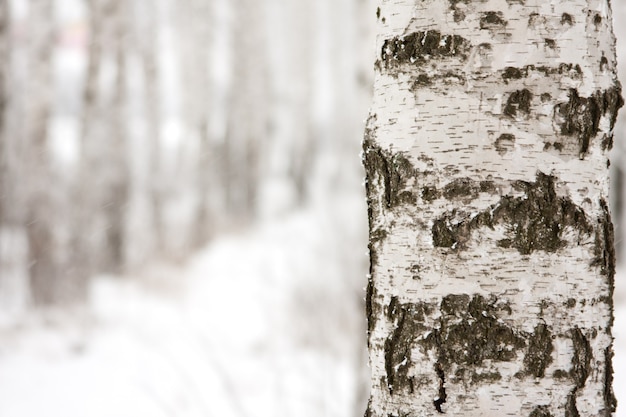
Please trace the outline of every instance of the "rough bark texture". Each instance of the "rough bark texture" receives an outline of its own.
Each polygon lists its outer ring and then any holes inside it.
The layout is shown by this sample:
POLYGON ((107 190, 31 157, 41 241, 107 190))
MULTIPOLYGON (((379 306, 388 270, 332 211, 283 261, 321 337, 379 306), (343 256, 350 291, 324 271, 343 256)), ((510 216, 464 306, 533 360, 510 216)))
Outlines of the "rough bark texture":
POLYGON ((363 146, 370 229, 371 261, 367 305, 372 391, 366 416, 425 416, 443 414, 458 416, 610 416, 617 406, 612 391, 612 300, 614 269, 613 230, 607 206, 609 153, 617 111, 623 104, 615 70, 616 63, 610 6, 606 0, 557 0, 549 2, 530 0, 381 0, 376 13, 379 21, 374 99, 363 146))

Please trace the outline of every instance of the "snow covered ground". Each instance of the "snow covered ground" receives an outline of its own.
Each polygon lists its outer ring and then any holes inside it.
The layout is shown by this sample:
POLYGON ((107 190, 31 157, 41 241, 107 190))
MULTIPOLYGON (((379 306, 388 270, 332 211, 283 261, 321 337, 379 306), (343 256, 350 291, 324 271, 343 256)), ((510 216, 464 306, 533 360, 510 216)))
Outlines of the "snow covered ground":
POLYGON ((338 239, 361 240, 362 227, 352 229, 332 223, 334 217, 321 215, 319 210, 306 210, 238 235, 219 239, 185 265, 155 267, 132 280, 101 276, 92 287, 91 305, 81 311, 38 313, 17 325, 4 325, 0 332, 0 417, 51 417, 272 416, 362 416, 365 396, 363 374, 366 359, 362 285, 355 276, 365 280, 365 245, 358 249, 359 257, 351 262, 338 245, 338 239), (356 265, 358 270, 347 276, 347 269, 356 265))

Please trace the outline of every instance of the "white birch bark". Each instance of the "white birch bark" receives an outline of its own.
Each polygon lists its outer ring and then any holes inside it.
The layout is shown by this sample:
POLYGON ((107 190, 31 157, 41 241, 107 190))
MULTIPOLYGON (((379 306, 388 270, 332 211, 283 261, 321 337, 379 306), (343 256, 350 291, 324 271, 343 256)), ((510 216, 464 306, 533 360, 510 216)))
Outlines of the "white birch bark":
POLYGON ((608 207, 608 156, 617 109, 623 104, 615 71, 616 58, 608 0, 487 0, 476 2, 465 0, 381 0, 377 12, 379 18, 374 99, 364 142, 370 227, 371 272, 367 298, 372 392, 366 416, 428 416, 442 413, 455 416, 609 416, 616 403, 612 391, 612 301, 614 266, 613 233, 608 207))

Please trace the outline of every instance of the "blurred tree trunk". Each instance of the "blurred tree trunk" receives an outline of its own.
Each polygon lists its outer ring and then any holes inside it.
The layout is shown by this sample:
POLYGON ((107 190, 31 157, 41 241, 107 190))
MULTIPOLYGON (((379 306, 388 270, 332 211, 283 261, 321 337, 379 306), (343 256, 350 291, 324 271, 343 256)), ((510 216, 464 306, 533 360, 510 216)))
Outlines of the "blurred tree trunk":
MULTIPOLYGON (((0 234, 2 234, 4 228, 8 222, 7 210, 9 195, 9 181, 8 146, 9 148, 5 122, 7 114, 8 97, 8 84, 7 79, 10 68, 9 63, 10 56, 9 49, 10 23, 8 0, 0 0, 0 234)), ((4 253, 0 252, 0 276, 1 276, 2 263, 4 253)), ((0 251, 3 250, 0 245, 0 251)))
POLYGON ((304 204, 309 196, 311 174, 315 152, 312 131, 312 95, 313 61, 312 50, 314 43, 313 36, 314 12, 315 6, 307 1, 298 1, 280 5, 290 13, 286 20, 287 30, 285 38, 288 43, 287 56, 292 61, 289 65, 292 69, 291 82, 279 81, 282 86, 287 89, 288 117, 289 128, 285 143, 278 143, 277 158, 285 158, 285 152, 287 157, 287 176, 292 180, 297 204, 304 204))
MULTIPOLYGON (((165 196, 164 176, 162 162, 162 141, 161 132, 163 124, 161 77, 162 69, 159 62, 161 40, 162 14, 161 1, 147 3, 140 0, 136 0, 129 3, 128 35, 125 37, 129 56, 137 58, 142 78, 141 82, 142 94, 128 98, 130 109, 134 105, 142 109, 141 118, 145 133, 129 136, 127 146, 129 165, 128 207, 127 211, 128 237, 125 247, 125 264, 130 270, 144 267, 151 259, 162 256, 165 252, 164 242, 165 238, 163 211, 165 196)), ((130 124, 136 119, 129 110, 128 118, 130 124)))
POLYGON ((234 17, 233 40, 232 38, 233 64, 230 102, 224 164, 227 209, 233 216, 235 220, 251 220, 257 215, 258 202, 257 198, 260 185, 263 182, 268 131, 268 121, 267 54, 264 21, 265 10, 264 3, 253 0, 236 0, 233 7, 234 17))
POLYGON ((112 7, 116 10, 113 14, 114 22, 113 56, 116 68, 116 74, 113 87, 113 96, 111 102, 111 111, 109 123, 111 127, 111 142, 108 148, 109 164, 102 203, 105 210, 106 241, 105 246, 105 260, 104 267, 106 272, 120 273, 124 267, 125 255, 126 225, 126 211, 128 204, 128 188, 129 184, 127 134, 127 123, 126 90, 127 84, 126 69, 126 39, 128 24, 128 3, 123 0, 117 0, 112 7))
POLYGON ((617 405, 612 390, 612 299, 615 262, 612 225, 608 207, 608 157, 617 111, 623 102, 615 71, 616 59, 610 9, 606 1, 553 1, 548 3, 501 1, 479 2, 429 0, 418 1, 380 1, 374 98, 364 141, 364 163, 366 168, 371 260, 367 305, 372 390, 367 415, 377 417, 416 415, 484 416, 488 415, 543 416, 610 416, 617 405))
POLYGON ((27 106, 24 110, 24 132, 26 144, 26 157, 28 172, 26 211, 25 224, 28 242, 30 266, 30 282, 33 301, 36 305, 45 305, 53 303, 63 296, 62 272, 57 254, 58 246, 55 229, 58 218, 54 200, 54 195, 50 180, 52 174, 48 126, 50 121, 52 101, 52 54, 55 44, 53 0, 40 0, 30 4, 28 17, 29 41, 27 48, 28 84, 25 93, 28 98, 27 106))
POLYGON ((80 184, 78 188, 82 207, 81 226, 76 232, 82 235, 76 241, 85 241, 80 245, 87 248, 85 255, 89 258, 86 273, 103 272, 120 273, 124 263, 125 225, 125 211, 127 206, 129 174, 128 170, 126 132, 126 54, 124 42, 127 28, 125 2, 118 0, 90 0, 91 37, 84 103, 80 184), (114 74, 112 81, 104 78, 101 72, 114 74), (102 83, 110 82, 102 88, 102 83))
POLYGON ((162 123, 160 85, 160 70, 158 56, 159 35, 160 23, 156 5, 148 5, 144 9, 145 13, 143 17, 146 21, 145 30, 143 34, 141 55, 143 61, 145 93, 146 115, 148 142, 148 154, 147 161, 148 169, 146 181, 150 200, 149 208, 152 221, 152 234, 154 254, 158 255, 163 253, 165 240, 163 219, 164 181, 161 163, 162 152, 161 141, 161 131, 162 123))
POLYGON ((196 199, 193 215, 193 230, 191 234, 192 246, 197 248, 206 243, 212 235, 216 226, 216 218, 221 209, 223 215, 223 204, 217 191, 214 179, 218 176, 217 164, 219 148, 216 143, 211 124, 211 116, 215 100, 210 77, 213 63, 212 59, 214 39, 212 35, 215 22, 213 1, 201 0, 184 0, 177 9, 179 13, 180 48, 183 65, 183 88, 185 123, 190 138, 193 138, 197 150, 196 155, 194 177, 194 188, 196 199))
POLYGON ((84 296, 89 278, 97 271, 96 260, 98 250, 96 228, 96 219, 98 215, 98 208, 95 202, 97 172, 94 160, 98 157, 96 144, 102 139, 93 137, 99 129, 97 123, 102 116, 102 110, 99 105, 99 84, 104 38, 104 29, 105 23, 101 11, 101 0, 88 0, 88 48, 87 67, 85 76, 81 120, 80 147, 77 178, 71 185, 73 220, 70 233, 70 250, 68 262, 67 275, 84 296))

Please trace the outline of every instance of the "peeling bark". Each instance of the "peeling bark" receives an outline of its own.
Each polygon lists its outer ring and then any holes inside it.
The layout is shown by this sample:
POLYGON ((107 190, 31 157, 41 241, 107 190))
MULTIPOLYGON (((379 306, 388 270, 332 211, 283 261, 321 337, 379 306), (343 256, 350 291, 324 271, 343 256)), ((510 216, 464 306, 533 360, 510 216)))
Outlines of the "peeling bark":
POLYGON ((462 416, 513 415, 537 417, 609 415, 616 409, 612 388, 612 300, 615 260, 612 225, 606 201, 608 193, 607 163, 616 115, 623 102, 615 71, 616 59, 609 6, 602 0, 520 1, 425 0, 420 2, 381 0, 378 5, 378 47, 374 99, 363 145, 370 234, 370 273, 367 292, 368 338, 373 387, 366 416, 435 415, 441 413, 462 416))

